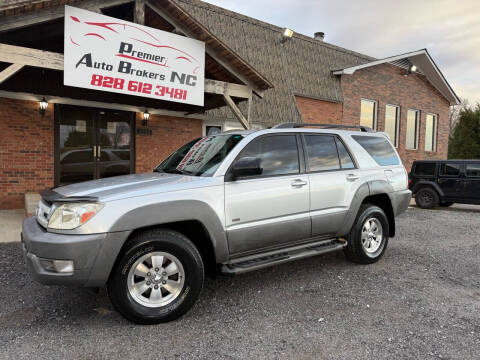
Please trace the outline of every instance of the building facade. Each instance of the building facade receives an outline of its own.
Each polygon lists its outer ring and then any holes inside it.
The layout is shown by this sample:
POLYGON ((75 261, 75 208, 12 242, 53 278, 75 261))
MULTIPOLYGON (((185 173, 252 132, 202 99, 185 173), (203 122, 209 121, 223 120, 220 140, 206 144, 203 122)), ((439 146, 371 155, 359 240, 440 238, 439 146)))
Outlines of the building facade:
POLYGON ((446 159, 449 133, 449 107, 458 103, 457 97, 426 50, 394 56, 380 60, 326 43, 322 38, 295 34, 290 38, 284 38, 282 28, 196 0, 106 0, 99 5, 90 1, 72 0, 38 0, 27 3, 14 1, 0 7, 0 209, 23 208, 25 193, 36 193, 43 189, 75 182, 118 175, 150 171, 175 149, 192 140, 213 132, 245 127, 264 128, 283 122, 301 122, 368 126, 389 133, 408 170, 415 159, 446 159), (61 64, 63 49, 63 8, 66 4, 200 40, 206 43, 205 75, 206 79, 205 106, 199 107, 143 98, 68 87, 63 85, 61 64), (45 111, 39 110, 42 99, 47 103, 45 111))

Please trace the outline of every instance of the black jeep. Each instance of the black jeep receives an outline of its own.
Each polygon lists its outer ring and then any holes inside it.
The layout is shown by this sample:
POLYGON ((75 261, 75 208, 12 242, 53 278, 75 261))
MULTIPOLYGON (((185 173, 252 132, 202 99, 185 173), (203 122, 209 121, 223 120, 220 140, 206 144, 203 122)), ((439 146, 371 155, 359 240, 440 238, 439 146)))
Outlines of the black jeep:
POLYGON ((414 161, 409 177, 409 189, 413 192, 416 204, 420 207, 429 209, 438 206, 448 207, 454 203, 473 204, 480 204, 480 160, 438 160, 426 161, 414 161))

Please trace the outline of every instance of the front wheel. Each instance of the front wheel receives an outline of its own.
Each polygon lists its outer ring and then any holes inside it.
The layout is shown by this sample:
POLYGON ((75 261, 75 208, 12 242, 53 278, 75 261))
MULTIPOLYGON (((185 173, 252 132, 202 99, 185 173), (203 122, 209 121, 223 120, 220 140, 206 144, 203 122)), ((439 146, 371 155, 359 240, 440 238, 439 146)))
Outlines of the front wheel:
POLYGON ((365 204, 360 207, 356 221, 347 237, 347 246, 344 251, 348 259, 354 262, 362 264, 370 264, 379 260, 387 247, 389 236, 389 225, 388 220, 384 212, 380 207, 370 204, 365 204))
POLYGON ((124 316, 135 323, 144 324, 152 324, 171 321, 179 317, 189 310, 198 297, 202 288, 204 279, 204 272, 202 259, 198 251, 192 242, 180 233, 163 229, 157 229, 139 234, 132 238, 112 272, 107 288, 110 299, 114 307, 124 316))

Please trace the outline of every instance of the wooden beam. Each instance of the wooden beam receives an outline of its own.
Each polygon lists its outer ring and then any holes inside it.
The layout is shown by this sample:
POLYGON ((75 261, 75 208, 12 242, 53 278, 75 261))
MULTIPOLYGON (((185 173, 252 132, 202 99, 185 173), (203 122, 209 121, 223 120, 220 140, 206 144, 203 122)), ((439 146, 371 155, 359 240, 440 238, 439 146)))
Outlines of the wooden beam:
POLYGON ((134 15, 134 22, 141 25, 145 25, 145 0, 135 0, 134 15))
POLYGON ((20 70, 22 69, 24 65, 20 64, 12 64, 1 72, 0 73, 0 84, 12 76, 20 70))
POLYGON ((235 97, 244 98, 251 98, 252 94, 252 89, 245 85, 230 83, 214 80, 209 79, 205 79, 205 92, 208 93, 223 95, 227 95, 235 97))
MULTIPOLYGON (((0 33, 10 31, 40 23, 48 22, 54 20, 59 19, 64 17, 64 6, 58 6, 41 10, 37 10, 27 14, 22 14, 15 16, 9 17, 1 22, 0 23, 0 33)), ((101 13, 103 9, 132 2, 134 0, 105 0, 101 1, 95 0, 90 0, 74 4, 76 7, 95 12, 101 13)))
MULTIPOLYGON (((142 113, 145 109, 145 107, 141 107, 134 105, 114 103, 108 103, 62 97, 53 95, 49 96, 45 96, 48 102, 54 104, 65 104, 83 106, 87 107, 102 108, 142 113)), ((177 117, 197 119, 204 120, 208 118, 205 115, 201 114, 192 114, 190 115, 184 112, 149 107, 148 110, 150 114, 177 117)), ((6 91, 4 90, 0 90, 0 98, 5 98, 39 102, 44 96, 43 94, 38 94, 6 91)))
MULTIPOLYGON (((12 63, 23 66, 30 66, 63 71, 64 69, 64 56, 63 54, 34 49, 4 44, 0 44, 0 62, 5 62, 12 63)), ((252 94, 252 89, 244 85, 230 83, 209 79, 205 79, 205 92, 208 93, 223 95, 225 94, 230 96, 242 98, 249 98, 252 94)), ((11 71, 15 69, 6 68, 4 71, 10 70, 11 71)))
POLYGON ((249 121, 246 119, 230 96, 224 94, 223 96, 226 103, 230 108, 235 116, 239 121, 244 128, 248 130, 250 127, 249 121))
POLYGON ((0 61, 4 62, 37 67, 63 71, 64 67, 64 58, 63 54, 51 52, 28 48, 4 44, 0 44, 0 61))
MULTIPOLYGON (((257 95, 262 98, 264 93, 264 91, 260 89, 252 82, 233 68, 233 67, 222 60, 210 49, 206 45, 206 51, 214 60, 247 85, 254 90, 257 95)), ((177 31, 179 30, 184 33, 188 37, 197 39, 194 33, 187 28, 181 23, 172 17, 164 11, 152 3, 151 1, 147 0, 145 4, 166 21, 172 25, 177 31)))

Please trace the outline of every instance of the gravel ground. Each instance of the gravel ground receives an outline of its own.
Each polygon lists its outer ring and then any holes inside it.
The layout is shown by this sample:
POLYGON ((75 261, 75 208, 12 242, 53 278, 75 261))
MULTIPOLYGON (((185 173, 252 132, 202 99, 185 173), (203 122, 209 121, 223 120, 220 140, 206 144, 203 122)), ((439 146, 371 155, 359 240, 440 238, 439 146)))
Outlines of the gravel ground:
POLYGON ((374 265, 362 266, 347 262, 342 253, 329 254, 295 262, 232 278, 222 277, 207 280, 201 298, 190 312, 175 322, 153 326, 138 326, 130 323, 113 311, 104 290, 97 294, 81 289, 44 286, 32 282, 25 270, 19 243, 0 244, 0 358, 77 359, 123 358, 194 359, 404 359, 478 359, 480 355, 480 207, 466 209, 426 210, 411 208, 397 219, 397 237, 392 239, 384 258, 374 265))

